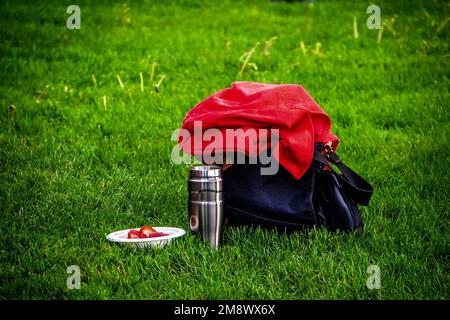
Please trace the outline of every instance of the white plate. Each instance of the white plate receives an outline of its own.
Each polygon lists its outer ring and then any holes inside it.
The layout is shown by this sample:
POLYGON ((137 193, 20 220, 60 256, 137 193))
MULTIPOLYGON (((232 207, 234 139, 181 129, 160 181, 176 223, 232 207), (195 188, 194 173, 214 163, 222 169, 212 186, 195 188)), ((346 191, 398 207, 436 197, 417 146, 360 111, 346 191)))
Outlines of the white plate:
MULTIPOLYGON (((107 236, 107 240, 123 245, 127 245, 132 246, 139 248, 144 248, 148 246, 159 247, 163 247, 167 245, 172 239, 182 236, 186 233, 183 229, 171 227, 154 227, 155 231, 162 232, 168 234, 167 236, 163 236, 159 237, 151 238, 127 239, 128 232, 134 229, 129 229, 118 231, 111 233, 107 236)), ((136 228, 133 230, 138 230, 141 228, 136 228)))

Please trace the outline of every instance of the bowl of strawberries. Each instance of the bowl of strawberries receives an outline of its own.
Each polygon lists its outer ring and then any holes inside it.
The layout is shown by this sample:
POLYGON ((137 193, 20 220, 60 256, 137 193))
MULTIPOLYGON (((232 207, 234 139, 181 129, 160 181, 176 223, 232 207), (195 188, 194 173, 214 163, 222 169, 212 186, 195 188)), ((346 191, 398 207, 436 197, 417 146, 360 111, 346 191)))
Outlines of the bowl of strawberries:
POLYGON ((133 246, 138 248, 153 247, 164 247, 169 243, 175 238, 182 236, 186 233, 183 229, 171 227, 152 227, 147 225, 140 228, 127 229, 110 233, 107 237, 109 241, 123 245, 133 246))

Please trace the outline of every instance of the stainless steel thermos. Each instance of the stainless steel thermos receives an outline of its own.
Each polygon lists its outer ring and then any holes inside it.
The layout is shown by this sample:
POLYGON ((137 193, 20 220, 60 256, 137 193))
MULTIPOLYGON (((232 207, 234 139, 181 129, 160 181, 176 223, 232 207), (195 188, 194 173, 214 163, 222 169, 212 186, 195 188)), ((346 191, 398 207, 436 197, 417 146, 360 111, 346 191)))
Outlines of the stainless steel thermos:
POLYGON ((217 166, 197 166, 190 169, 190 173, 188 181, 189 199, 189 216, 190 228, 193 233, 200 233, 203 240, 211 244, 211 246, 216 247, 219 245, 221 237, 223 220, 223 190, 222 169, 217 166))

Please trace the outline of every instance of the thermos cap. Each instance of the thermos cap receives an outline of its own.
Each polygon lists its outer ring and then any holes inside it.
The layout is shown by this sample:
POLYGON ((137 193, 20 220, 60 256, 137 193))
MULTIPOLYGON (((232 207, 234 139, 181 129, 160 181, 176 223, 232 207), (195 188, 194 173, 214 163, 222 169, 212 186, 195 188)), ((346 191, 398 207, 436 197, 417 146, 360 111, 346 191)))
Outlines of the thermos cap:
POLYGON ((190 170, 190 177, 212 177, 210 178, 217 177, 221 177, 222 175, 222 171, 221 167, 217 166, 195 166, 197 167, 192 167, 190 170))

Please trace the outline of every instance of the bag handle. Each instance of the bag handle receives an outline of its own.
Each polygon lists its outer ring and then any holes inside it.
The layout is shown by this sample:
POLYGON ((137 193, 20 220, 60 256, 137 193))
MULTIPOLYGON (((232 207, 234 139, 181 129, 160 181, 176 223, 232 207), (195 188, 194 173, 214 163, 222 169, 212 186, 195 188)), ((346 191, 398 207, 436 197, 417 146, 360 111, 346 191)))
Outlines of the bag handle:
POLYGON ((314 160, 315 160, 324 165, 329 166, 330 162, 338 167, 342 174, 338 174, 334 169, 330 168, 337 176, 343 185, 350 194, 351 198, 357 203, 366 207, 369 203, 373 192, 373 187, 363 178, 343 163, 341 159, 335 154, 329 145, 325 145, 324 149, 326 154, 326 157, 320 152, 316 149, 314 155, 314 160))

